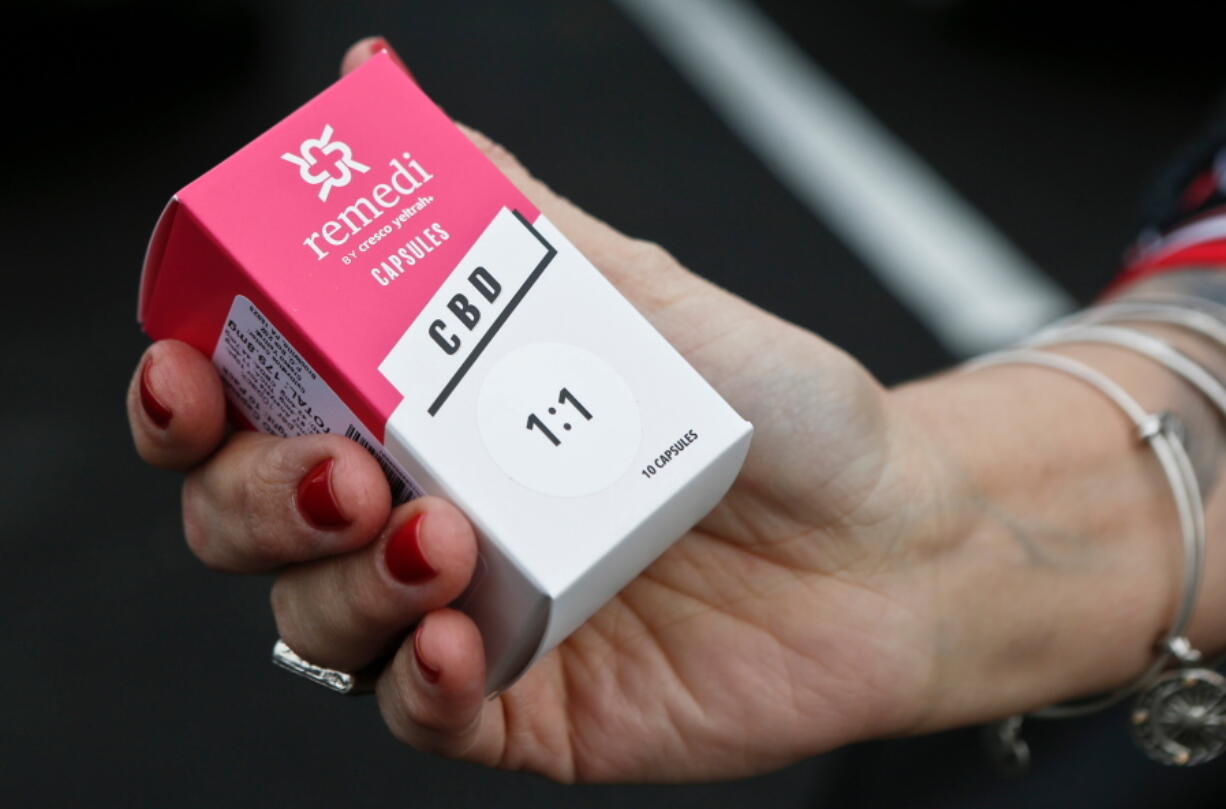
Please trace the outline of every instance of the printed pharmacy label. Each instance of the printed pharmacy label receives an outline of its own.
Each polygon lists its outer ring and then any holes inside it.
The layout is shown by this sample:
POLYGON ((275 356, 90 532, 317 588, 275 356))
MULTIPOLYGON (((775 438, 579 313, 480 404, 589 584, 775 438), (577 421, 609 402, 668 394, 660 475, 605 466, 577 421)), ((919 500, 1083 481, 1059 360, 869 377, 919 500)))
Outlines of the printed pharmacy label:
POLYGON ((241 295, 235 297, 213 353, 213 363, 217 367, 232 403, 256 429, 269 434, 285 437, 310 434, 335 433, 353 439, 371 453, 387 476, 394 503, 400 503, 422 495, 422 490, 363 425, 341 399, 249 299, 241 295))

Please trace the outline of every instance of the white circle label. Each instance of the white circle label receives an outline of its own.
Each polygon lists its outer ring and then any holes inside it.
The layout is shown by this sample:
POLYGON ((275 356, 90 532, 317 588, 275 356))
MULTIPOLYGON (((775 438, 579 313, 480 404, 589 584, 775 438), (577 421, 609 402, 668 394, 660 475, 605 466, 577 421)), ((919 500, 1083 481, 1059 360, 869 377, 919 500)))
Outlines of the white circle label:
POLYGON ((479 429, 486 448, 500 468, 513 479, 531 489, 548 495, 568 497, 590 494, 606 488, 624 474, 637 453, 641 436, 639 408, 632 392, 620 375, 606 362, 588 350, 558 343, 534 343, 512 350, 489 371, 481 387, 478 404, 479 429))

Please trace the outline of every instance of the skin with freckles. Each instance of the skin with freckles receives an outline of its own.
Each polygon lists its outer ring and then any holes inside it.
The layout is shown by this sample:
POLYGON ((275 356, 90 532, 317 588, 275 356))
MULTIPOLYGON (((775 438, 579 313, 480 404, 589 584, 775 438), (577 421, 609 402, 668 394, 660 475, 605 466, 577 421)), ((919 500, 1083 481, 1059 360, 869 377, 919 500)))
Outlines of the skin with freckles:
MULTIPOLYGON (((418 749, 569 781, 717 779, 757 773, 851 741, 980 721, 1124 682, 1149 662, 1148 639, 1159 635, 1174 602, 1179 558, 1170 495, 1152 458, 1131 439, 1127 420, 1094 391, 1044 369, 1009 367, 936 377, 888 392, 844 351, 694 276, 659 247, 623 236, 557 196, 483 135, 464 131, 757 430, 737 483, 715 510, 507 692, 486 702, 481 637, 468 617, 446 606, 464 589, 474 566, 476 537, 464 516, 442 499, 426 497, 393 509, 379 467, 358 445, 333 435, 280 439, 244 432, 226 435, 221 385, 208 360, 181 343, 153 344, 133 376, 127 404, 137 449, 150 464, 186 471, 183 506, 186 541, 206 565, 239 573, 276 571, 271 604, 283 639, 312 663, 353 670, 387 658, 377 686, 378 706, 393 734, 418 749), (297 505, 300 490, 317 499, 315 519, 297 505), (174 415, 161 420, 149 397, 174 415), (317 471, 330 459, 326 483, 317 471)), ((1198 439, 1202 463, 1216 469, 1220 436, 1206 404, 1153 364, 1109 346, 1062 349, 1111 375, 1151 407, 1176 409, 1198 439)), ((1210 550, 1205 597, 1192 636, 1206 650, 1225 646, 1226 559, 1210 550)), ((342 69, 350 70, 382 46, 382 40, 363 40, 346 53, 342 69)), ((1211 543, 1224 505, 1214 488, 1208 500, 1211 543)), ((1191 353, 1213 354, 1193 336, 1178 334, 1191 353)))

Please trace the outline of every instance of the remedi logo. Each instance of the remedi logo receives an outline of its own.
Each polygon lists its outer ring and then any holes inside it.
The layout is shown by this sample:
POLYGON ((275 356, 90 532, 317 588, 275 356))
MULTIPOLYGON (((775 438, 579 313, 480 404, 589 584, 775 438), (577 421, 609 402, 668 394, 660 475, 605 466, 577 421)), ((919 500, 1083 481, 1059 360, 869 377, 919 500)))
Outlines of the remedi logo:
POLYGON ((317 138, 310 138, 302 142, 297 155, 286 151, 281 158, 297 166, 303 181, 311 185, 321 185, 318 194, 320 201, 327 201, 332 188, 346 186, 351 180, 354 172, 365 173, 369 171, 370 167, 357 161, 353 157, 351 148, 344 142, 332 139, 334 131, 331 125, 325 124, 321 136, 317 138), (331 159, 331 165, 324 164, 319 172, 312 171, 320 163, 321 159, 334 154, 338 155, 331 159))
MULTIPOLYGON (((392 170, 385 180, 376 184, 305 238, 302 243, 320 261, 332 253, 328 246, 339 248, 393 208, 402 207, 393 217, 393 224, 386 224, 340 258, 347 265, 358 259, 357 252, 366 252, 384 237, 403 226, 407 220, 430 204, 433 197, 409 197, 434 177, 406 150, 399 157, 390 159, 388 165, 392 170)), ((348 186, 356 173, 367 174, 372 168, 356 160, 349 144, 333 139, 334 128, 326 124, 319 138, 309 138, 301 143, 298 154, 287 152, 281 155, 282 159, 298 167, 300 177, 306 184, 320 186, 317 197, 325 203, 333 188, 348 186)), ((406 255, 398 267, 389 269, 390 277, 395 277, 403 263, 411 264, 423 256, 406 255)), ((436 224, 428 229, 437 235, 432 241, 446 240, 447 234, 436 224)), ((375 280, 385 287, 389 281, 387 275, 375 274, 375 280)))

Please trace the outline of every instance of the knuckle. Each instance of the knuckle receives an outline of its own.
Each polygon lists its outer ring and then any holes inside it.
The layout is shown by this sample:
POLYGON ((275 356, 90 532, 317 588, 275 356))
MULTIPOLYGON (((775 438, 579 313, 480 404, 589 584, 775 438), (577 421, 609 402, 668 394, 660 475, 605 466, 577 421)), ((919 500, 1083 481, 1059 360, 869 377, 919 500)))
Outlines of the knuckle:
POLYGON ((300 623, 297 619, 296 603, 291 594, 291 590, 286 584, 286 577, 278 576, 274 581, 269 593, 269 602, 280 638, 292 649, 302 649, 302 639, 299 632, 300 623))
POLYGON ((497 143, 483 132, 472 128, 467 129, 469 137, 475 146, 487 156, 500 147, 497 143))
POLYGON ((523 171, 523 167, 515 156, 503 146, 482 133, 473 130, 473 142, 488 159, 504 171, 511 170, 523 171))
POLYGON ((378 705, 381 716, 385 724, 396 739, 405 744, 417 748, 422 748, 421 729, 414 719, 412 707, 416 700, 412 678, 408 670, 403 649, 385 675, 378 691, 378 705))
POLYGON ((663 308, 684 298, 692 292, 688 284, 684 283, 687 274, 671 253, 656 243, 642 239, 622 238, 611 246, 602 268, 623 280, 633 282, 637 293, 636 302, 651 308, 663 308))
POLYGON ((274 445, 255 459, 236 489, 233 507, 242 536, 236 538, 243 554, 258 563, 271 563, 281 561, 289 550, 292 522, 282 501, 286 498, 286 477, 284 471, 283 454, 278 445, 274 445))
POLYGON ((288 544, 282 531, 278 530, 278 522, 256 508, 244 508, 241 513, 242 517, 240 523, 242 535, 234 539, 240 548, 242 555, 252 563, 260 566, 274 564, 284 560, 288 549, 288 544))
MULTIPOLYGON (((394 605, 398 600, 386 588, 370 582, 365 582, 358 586, 348 586, 344 588, 348 602, 348 610, 356 626, 361 627, 363 631, 381 630, 391 628, 398 628, 393 615, 394 605)), ((377 577, 372 577, 377 582, 377 577)))
POLYGON ((657 243, 641 239, 627 239, 623 246, 623 259, 632 267, 644 272, 655 273, 672 269, 679 265, 670 252, 657 243))
POLYGON ((279 576, 274 580, 269 592, 269 604, 274 616, 278 621, 278 625, 280 625, 280 619, 284 616, 288 614, 289 600, 285 591, 284 576, 279 576))
POLYGON ((487 140, 487 144, 483 150, 489 159, 497 165, 505 167, 520 168, 519 161, 512 153, 499 143, 487 140))
POLYGON ((209 564, 210 548, 208 526, 199 505, 199 484, 195 476, 189 476, 183 483, 181 491, 181 509, 184 537, 189 550, 205 564, 209 564))
POLYGON ((383 719, 395 737, 402 742, 424 752, 443 752, 450 747, 447 740, 452 730, 423 706, 420 697, 416 694, 406 675, 400 679, 404 679, 403 692, 394 710, 383 711, 383 719))

